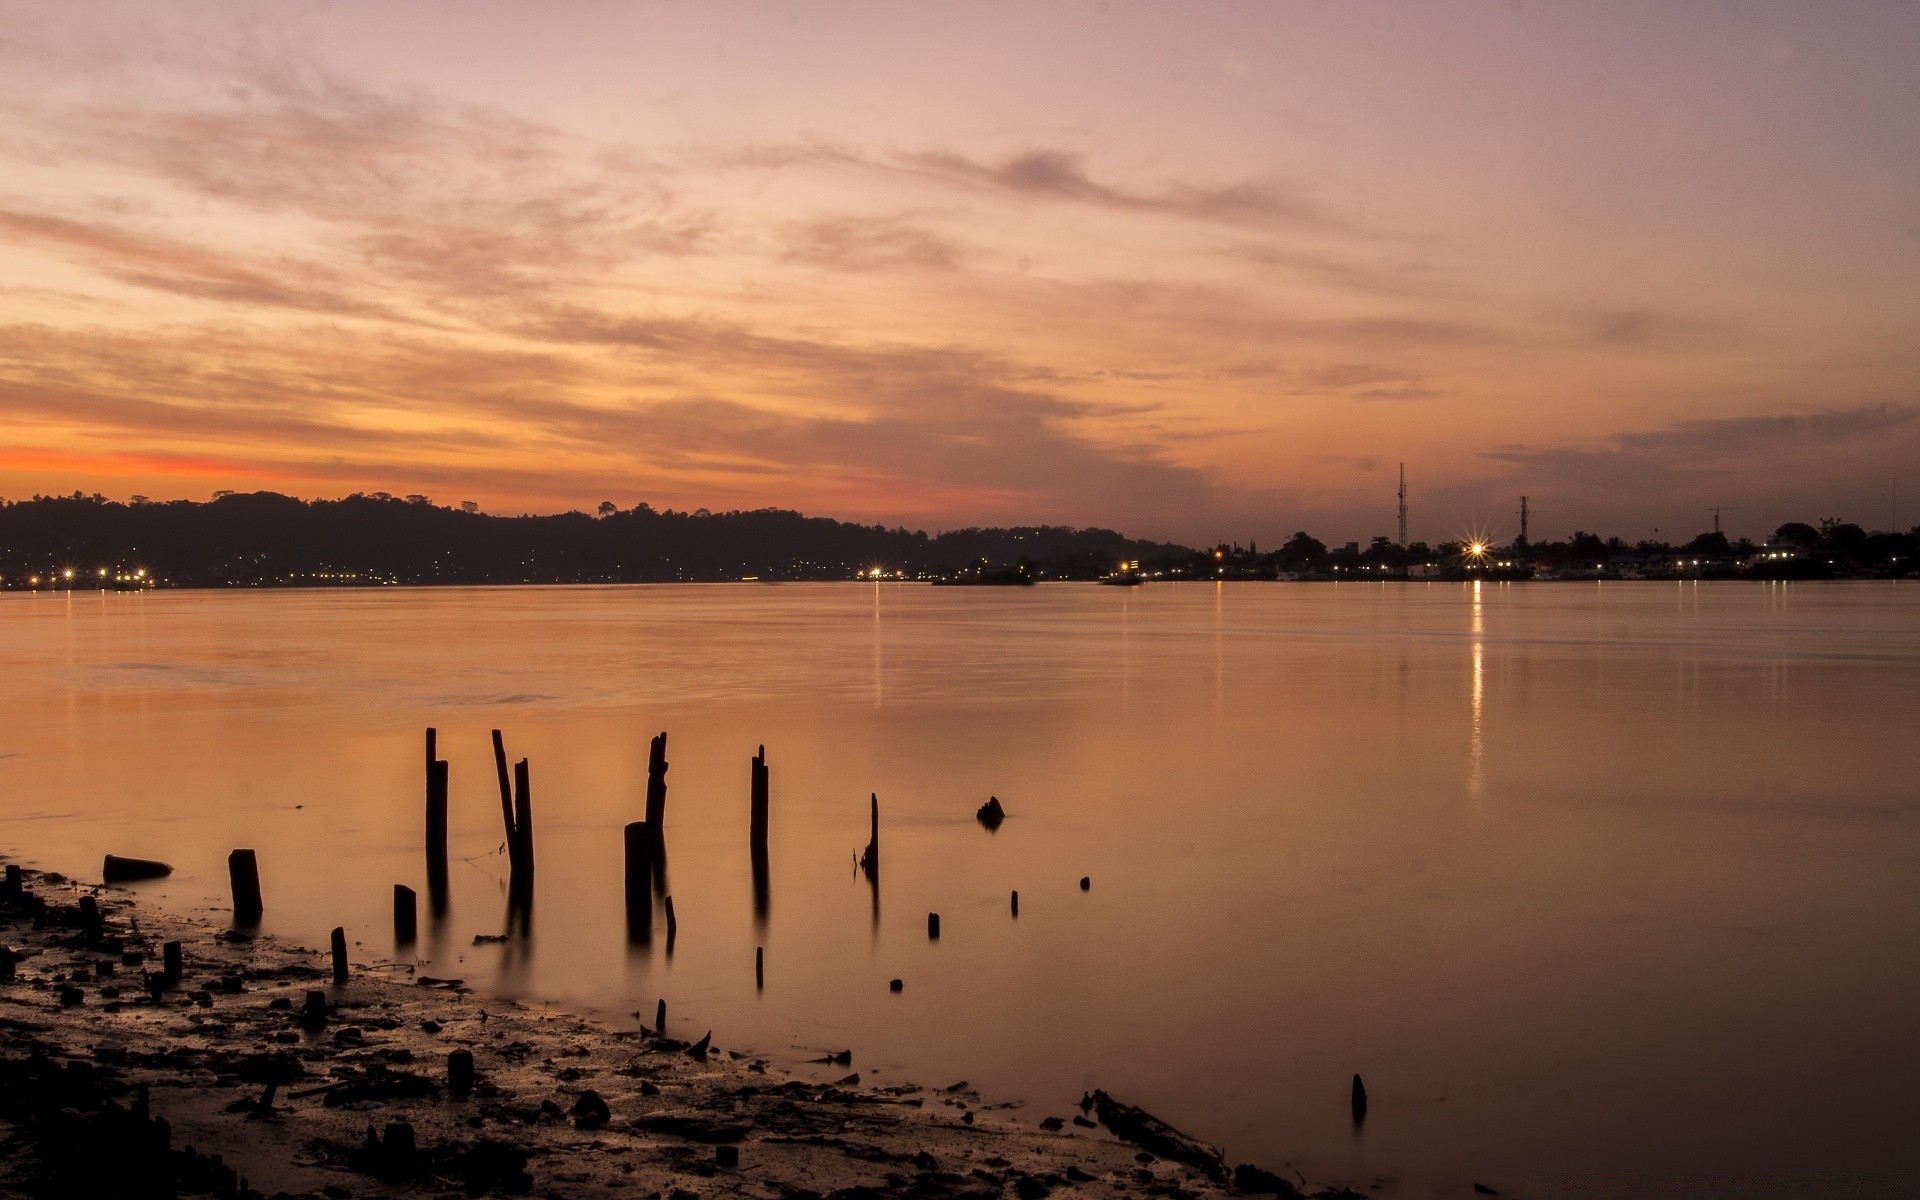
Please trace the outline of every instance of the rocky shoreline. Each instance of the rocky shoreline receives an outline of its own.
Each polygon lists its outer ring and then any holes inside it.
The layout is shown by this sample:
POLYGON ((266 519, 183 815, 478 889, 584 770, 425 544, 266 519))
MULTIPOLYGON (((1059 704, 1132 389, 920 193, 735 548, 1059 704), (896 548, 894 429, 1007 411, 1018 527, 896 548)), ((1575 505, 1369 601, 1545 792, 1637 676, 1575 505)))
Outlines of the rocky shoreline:
POLYGON ((129 892, 11 866, 0 897, 0 1195, 118 1197, 362 1197, 515 1195, 683 1200, 736 1196, 768 1200, 857 1200, 901 1195, 936 1200, 1146 1195, 1185 1200, 1242 1192, 1346 1198, 1245 1165, 1231 1169, 1218 1151, 1101 1092, 1086 1097, 1079 1112, 1021 1125, 966 1087, 864 1086, 858 1070, 826 1086, 788 1077, 763 1060, 649 1031, 619 1032, 582 1019, 477 996, 454 980, 396 978, 357 966, 341 984, 315 951, 138 907, 129 892))

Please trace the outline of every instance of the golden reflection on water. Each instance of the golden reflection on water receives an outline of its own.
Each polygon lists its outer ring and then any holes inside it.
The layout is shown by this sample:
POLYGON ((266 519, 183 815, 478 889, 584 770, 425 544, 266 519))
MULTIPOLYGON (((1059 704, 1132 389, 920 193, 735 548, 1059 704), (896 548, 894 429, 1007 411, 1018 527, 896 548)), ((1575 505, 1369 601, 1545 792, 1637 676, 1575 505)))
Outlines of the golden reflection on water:
POLYGON ((1482 581, 1474 580, 1471 584, 1470 623, 1471 677, 1471 710, 1467 791, 1475 813, 1483 813, 1485 793, 1483 711, 1485 688, 1485 618, 1481 593, 1482 581))
POLYGON ((1911 865, 1920 852, 1912 698, 1920 693, 1920 591, 1852 585, 1665 585, 1231 585, 1220 583, 942 590, 895 584, 0 596, 0 849, 83 875, 109 850, 172 860, 176 876, 141 891, 174 906, 224 906, 224 854, 237 845, 261 850, 267 929, 315 945, 343 924, 371 961, 391 954, 390 889, 422 874, 420 736, 432 724, 451 769, 452 903, 423 930, 417 969, 482 989, 591 1007, 619 1024, 664 997, 678 1019, 787 1064, 850 1046, 879 1083, 972 1081, 1043 1116, 1103 1085, 1248 1159, 1363 1186, 1382 1173, 1444 1195, 1496 1171, 1517 1190, 1556 1174, 1846 1169, 1920 1177, 1902 1100, 1920 1065, 1911 865), (620 825, 638 818, 651 733, 672 733, 668 816, 679 945, 631 945, 622 922, 620 825), (498 726, 533 764, 541 862, 531 923, 499 946, 472 940, 510 930, 488 730, 498 726), (748 763, 763 742, 771 765, 770 859, 780 899, 760 918, 746 840, 748 763), (869 792, 880 794, 886 871, 870 884, 849 866, 865 840, 869 792), (1357 1070, 1374 1096, 1364 1139, 1352 1138, 1346 1088, 1357 1070), (990 793, 1010 814, 991 834, 972 815, 990 793), (1460 805, 1461 698, 1468 698, 1467 805, 1460 805), (754 989, 754 950, 765 947, 767 984, 754 989))

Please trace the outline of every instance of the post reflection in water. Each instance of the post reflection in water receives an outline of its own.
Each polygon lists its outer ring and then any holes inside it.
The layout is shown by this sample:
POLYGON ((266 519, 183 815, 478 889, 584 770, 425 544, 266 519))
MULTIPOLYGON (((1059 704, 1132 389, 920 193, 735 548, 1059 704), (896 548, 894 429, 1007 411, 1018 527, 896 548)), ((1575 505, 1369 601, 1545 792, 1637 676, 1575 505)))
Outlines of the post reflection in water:
MULTIPOLYGON (((1683 1176, 1733 1163, 1791 1180, 1823 1169, 1881 1173, 1920 1195, 1920 1165, 1904 1106, 1920 1049, 1905 997, 1920 993, 1908 899, 1920 835, 1909 697, 1920 693, 1920 591, 1859 584, 1672 585, 1340 586, 1236 583, 1229 625, 1224 584, 855 591, 852 586, 425 589, 136 594, 95 604, 0 594, 0 850, 79 876, 108 852, 166 859, 176 874, 138 889, 154 905, 224 915, 229 849, 259 849, 268 934, 321 946, 334 925, 384 945, 396 883, 423 890, 420 734, 436 726, 450 767, 448 903, 428 908, 418 971, 626 1021, 664 995, 726 1042, 827 1082, 845 1073, 803 1060, 850 1046, 896 1083, 971 1080, 993 1097, 1061 1111, 1104 1085, 1253 1161, 1287 1162, 1315 1181, 1405 1180, 1406 1194, 1462 1194, 1494 1172, 1503 1192, 1553 1192, 1552 1178, 1683 1176), (639 820, 649 736, 672 730, 674 898, 689 933, 669 963, 661 939, 625 941, 621 829, 639 820), (511 897, 487 732, 498 726, 541 773, 538 914, 511 897), (778 838, 750 865, 741 763, 763 744, 779 754, 778 838), (877 859, 862 871, 857 848, 876 839, 862 792, 887 794, 887 910, 917 919, 884 923, 877 859), (1361 1071, 1375 1093, 1364 1139, 1353 1140, 1345 1092, 1361 1071), (1008 821, 989 836, 972 816, 988 794, 1006 800, 1008 821), (763 996, 749 968, 760 947, 781 965, 763 996), (1172 1011, 1182 1035, 1142 1039, 1172 1011), (771 913, 770 876, 777 856, 784 906, 771 913), (920 927, 930 911, 946 918, 937 944, 920 927)), ((657 922, 665 879, 649 870, 634 910, 657 922)))

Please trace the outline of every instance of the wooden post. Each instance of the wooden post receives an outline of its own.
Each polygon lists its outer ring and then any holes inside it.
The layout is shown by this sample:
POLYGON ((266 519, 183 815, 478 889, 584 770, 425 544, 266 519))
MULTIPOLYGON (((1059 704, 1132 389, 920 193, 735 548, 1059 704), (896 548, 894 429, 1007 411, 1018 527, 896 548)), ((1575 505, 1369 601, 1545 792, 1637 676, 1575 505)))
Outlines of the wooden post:
POLYGON ((346 983, 348 978, 348 967, 345 931, 343 927, 336 927, 331 934, 332 977, 334 984, 339 985, 346 983))
POLYGON ((764 855, 767 847, 768 827, 769 780, 765 748, 762 744, 751 764, 750 809, 750 846, 755 854, 764 855))
POLYGON ((429 727, 426 732, 426 780, 425 847, 429 897, 437 913, 445 910, 448 875, 448 810, 449 764, 436 758, 437 730, 429 727))
POLYGON ((395 941, 402 946, 415 942, 417 935, 417 897, 412 888, 396 883, 393 890, 395 941))
POLYGON ((182 943, 178 941, 170 941, 163 944, 163 958, 162 979, 169 986, 177 984, 183 974, 183 950, 182 943))
POLYGON ((652 925, 652 850, 648 825, 642 821, 627 823, 623 828, 625 857, 624 890, 627 925, 630 941, 650 941, 652 925))
POLYGON ((872 793, 870 797, 870 840, 861 857, 860 864, 871 878, 877 878, 879 859, 878 837, 879 827, 877 793, 872 793))
POLYGON ((667 734, 665 730, 651 740, 645 810, 645 818, 651 834, 656 844, 664 845, 664 813, 666 801, 666 776, 669 764, 666 758, 667 734))
POLYGON ((512 785, 501 731, 495 728, 491 733, 496 768, 500 792, 506 845, 511 856, 516 845, 512 785))
POLYGON ((928 935, 930 940, 938 941, 940 935, 940 918, 938 913, 929 912, 928 917, 928 935))
POLYGON ((764 947, 756 947, 755 971, 756 977, 756 990, 764 990, 764 947))
POLYGON ((664 908, 667 925, 667 943, 668 953, 671 954, 677 934, 677 921, 672 897, 669 895, 664 898, 664 908))
POLYGON ((1352 1119, 1356 1125, 1364 1121, 1367 1114, 1368 1102, 1367 1092, 1360 1076, 1356 1073, 1353 1077, 1351 1089, 1351 1099, 1352 1119))
POLYGON ((1012 890, 1011 895, 1010 904, 1012 917, 1017 918, 1019 914, 1019 895, 1017 890, 1012 890))
POLYGON ((516 864, 516 873, 523 873, 529 886, 533 877, 534 857, 533 825, 531 813, 530 776, 528 760, 523 758, 516 763, 514 768, 515 798, 514 810, 515 822, 515 833, 519 860, 516 864))
POLYGON ((475 1081, 475 1065, 472 1051, 464 1049, 449 1051, 447 1062, 447 1076, 449 1093, 457 1098, 465 1096, 471 1092, 475 1081))
POLYGON ((662 998, 657 1001, 654 1031, 656 1035, 664 1035, 667 1010, 666 1001, 662 998))
POLYGON ((24 885, 22 868, 16 864, 6 864, 5 869, 4 895, 10 898, 22 895, 24 885))
POLYGON ((234 919, 239 923, 256 923, 264 913, 256 855, 253 849, 235 849, 230 854, 228 860, 234 919))

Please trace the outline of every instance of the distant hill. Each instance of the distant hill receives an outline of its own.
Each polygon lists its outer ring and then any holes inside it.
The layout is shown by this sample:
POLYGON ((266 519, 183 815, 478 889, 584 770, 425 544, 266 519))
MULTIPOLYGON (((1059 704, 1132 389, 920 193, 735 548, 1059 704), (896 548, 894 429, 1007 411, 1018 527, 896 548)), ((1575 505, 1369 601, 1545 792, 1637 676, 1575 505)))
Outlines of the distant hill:
POLYGON ((777 509, 708 513, 604 506, 598 515, 497 516, 379 493, 312 501, 261 491, 222 495, 209 502, 113 502, 97 496, 42 497, 0 505, 0 579, 11 588, 30 576, 72 569, 81 576, 143 568, 163 586, 544 583, 738 580, 743 577, 791 580, 847 579, 878 566, 913 578, 949 574, 985 560, 997 567, 1027 559, 1042 578, 1095 578, 1121 559, 1169 559, 1191 555, 1186 547, 1130 539, 1112 530, 1050 526, 960 529, 939 534, 854 524, 777 509))

